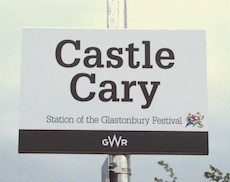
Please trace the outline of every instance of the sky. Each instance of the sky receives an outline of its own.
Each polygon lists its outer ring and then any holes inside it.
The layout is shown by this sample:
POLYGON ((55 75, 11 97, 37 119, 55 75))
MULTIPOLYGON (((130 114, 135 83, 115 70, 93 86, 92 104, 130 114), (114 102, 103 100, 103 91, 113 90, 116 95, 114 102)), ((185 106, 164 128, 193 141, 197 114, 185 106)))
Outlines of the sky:
MULTIPOLYGON (((55 27, 76 28, 106 28, 106 0, 97 1, 89 0, 79 1, 81 0, 45 0, 36 1, 34 0, 0 0, 0 38, 1 42, 0 51, 0 129, 1 133, 0 138, 0 181, 21 182, 33 181, 36 182, 57 182, 66 181, 70 182, 77 181, 85 182, 94 181, 101 181, 101 166, 108 155, 88 155, 26 154, 18 154, 18 144, 20 80, 22 27, 47 27, 51 28, 55 27)), ((166 30, 206 30, 207 58, 208 97, 209 127, 209 156, 141 155, 131 155, 132 182, 138 182, 142 181, 149 182, 153 181, 155 177, 161 177, 167 179, 166 174, 162 168, 156 163, 160 160, 164 160, 170 164, 178 178, 178 181, 183 181, 192 182, 194 178, 198 181, 206 181, 203 177, 203 172, 209 170, 209 164, 216 166, 224 173, 230 172, 229 162, 230 156, 230 134, 229 130, 230 126, 230 118, 229 114, 230 104, 230 76, 229 72, 230 62, 230 38, 229 34, 230 30, 230 0, 195 0, 191 1, 187 0, 127 0, 127 23, 129 29, 166 30)))

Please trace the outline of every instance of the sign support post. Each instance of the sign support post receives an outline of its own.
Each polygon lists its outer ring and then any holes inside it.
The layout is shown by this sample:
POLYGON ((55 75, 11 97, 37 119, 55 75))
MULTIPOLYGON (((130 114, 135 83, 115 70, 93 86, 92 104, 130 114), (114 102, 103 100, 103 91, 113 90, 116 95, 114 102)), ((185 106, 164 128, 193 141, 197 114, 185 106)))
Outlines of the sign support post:
MULTIPOLYGON (((109 168, 108 166, 109 172, 109 178, 110 182, 130 182, 131 173, 130 164, 130 155, 120 155, 113 154, 115 155, 109 155, 109 168)), ((127 19, 126 4, 126 0, 107 0, 107 28, 127 28, 127 19)))

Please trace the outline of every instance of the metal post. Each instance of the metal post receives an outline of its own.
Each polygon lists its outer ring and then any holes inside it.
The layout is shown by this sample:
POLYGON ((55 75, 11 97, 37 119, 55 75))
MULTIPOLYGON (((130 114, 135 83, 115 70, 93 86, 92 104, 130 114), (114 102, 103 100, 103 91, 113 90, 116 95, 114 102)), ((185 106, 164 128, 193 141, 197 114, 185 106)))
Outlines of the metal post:
MULTIPOLYGON (((110 155, 109 158, 109 178, 110 182, 130 182, 131 175, 130 162, 130 155, 110 155)), ((126 4, 126 0, 107 0, 107 28, 127 28, 127 21, 126 4)))
POLYGON ((130 164, 130 155, 110 155, 109 158, 109 174, 110 182, 130 182, 131 173, 130 164))
POLYGON ((107 28, 127 28, 127 17, 126 4, 126 0, 107 0, 107 28))

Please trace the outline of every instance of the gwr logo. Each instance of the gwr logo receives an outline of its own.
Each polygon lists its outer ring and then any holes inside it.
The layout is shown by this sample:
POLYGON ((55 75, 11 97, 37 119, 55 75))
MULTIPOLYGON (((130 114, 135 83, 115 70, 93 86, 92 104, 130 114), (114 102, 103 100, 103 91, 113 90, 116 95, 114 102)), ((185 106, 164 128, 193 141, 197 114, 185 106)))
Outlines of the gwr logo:
POLYGON ((116 135, 115 134, 112 138, 109 136, 106 138, 102 140, 102 145, 106 147, 108 146, 112 147, 116 145, 117 149, 119 147, 126 147, 128 146, 128 142, 127 139, 123 138, 121 137, 123 136, 119 136, 118 139, 116 135))

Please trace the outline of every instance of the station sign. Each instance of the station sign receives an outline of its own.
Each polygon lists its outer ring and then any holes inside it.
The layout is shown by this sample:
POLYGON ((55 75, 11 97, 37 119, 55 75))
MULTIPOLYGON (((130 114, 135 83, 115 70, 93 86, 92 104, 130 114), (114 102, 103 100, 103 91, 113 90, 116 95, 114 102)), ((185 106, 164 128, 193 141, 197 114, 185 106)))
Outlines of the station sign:
POLYGON ((110 154, 114 153, 141 154, 208 154, 208 135, 206 51, 205 31, 199 30, 122 30, 100 29, 60 29, 24 28, 22 34, 21 88, 20 100, 19 153, 85 153, 94 154, 99 153, 110 154))

